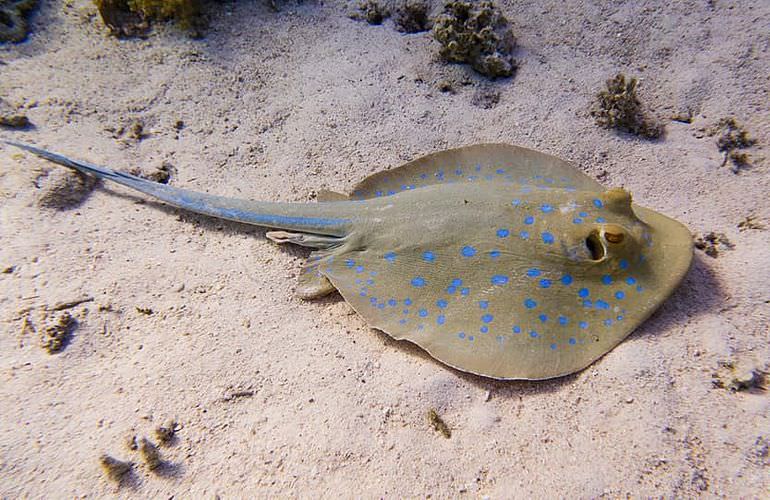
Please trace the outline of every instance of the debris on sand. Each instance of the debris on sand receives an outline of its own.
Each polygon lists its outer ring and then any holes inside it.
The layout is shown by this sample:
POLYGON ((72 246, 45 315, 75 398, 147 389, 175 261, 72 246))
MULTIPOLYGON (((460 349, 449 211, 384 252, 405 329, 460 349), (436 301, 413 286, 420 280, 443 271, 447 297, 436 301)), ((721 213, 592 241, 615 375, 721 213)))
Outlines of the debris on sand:
POLYGON ((19 43, 24 41, 29 33, 29 25, 27 21, 28 17, 37 5, 37 0, 0 0, 0 43, 5 42, 19 43))
POLYGON ((697 236, 694 243, 695 248, 703 251, 707 255, 713 258, 717 258, 720 251, 731 250, 736 246, 730 241, 724 233, 709 232, 702 236, 697 236))
POLYGON ((436 410, 432 408, 428 413, 428 418, 429 422, 434 429, 436 431, 442 434, 447 439, 451 438, 451 431, 447 424, 444 421, 438 414, 436 410))
POLYGON ((751 166, 750 159, 747 153, 740 150, 749 148, 756 144, 756 140, 750 137, 747 131, 743 126, 739 125, 734 117, 730 117, 722 119, 713 127, 709 131, 709 135, 713 136, 717 135, 716 143, 719 151, 724 154, 722 166, 726 166, 728 159, 731 163, 731 169, 734 173, 738 173, 742 169, 751 166))
POLYGON ((112 481, 120 483, 132 469, 133 465, 131 462, 121 461, 103 453, 99 458, 100 465, 106 476, 112 481))
POLYGON ((422 0, 405 0, 396 7, 393 19, 397 31, 407 33, 416 33, 429 30, 431 26, 429 15, 430 5, 426 2, 422 0))
POLYGON ((46 326, 41 333, 41 346, 50 354, 54 354, 60 352, 66 345, 76 324, 76 320, 71 316, 69 312, 62 312, 53 323, 46 326))

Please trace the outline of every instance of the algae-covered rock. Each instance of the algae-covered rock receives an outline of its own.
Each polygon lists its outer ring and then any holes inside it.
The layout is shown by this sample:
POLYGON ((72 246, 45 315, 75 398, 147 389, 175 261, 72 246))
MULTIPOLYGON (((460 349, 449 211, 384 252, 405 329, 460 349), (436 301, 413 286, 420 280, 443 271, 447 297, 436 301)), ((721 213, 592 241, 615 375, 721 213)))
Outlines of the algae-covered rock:
POLYGON ((144 34, 149 28, 150 23, 154 21, 161 21, 174 20, 183 28, 197 36, 205 26, 206 21, 202 11, 201 0, 93 0, 103 20, 113 33, 119 36, 138 36, 144 34))
POLYGON ((396 29, 401 32, 408 33, 416 33, 426 31, 430 28, 430 23, 429 12, 430 8, 429 4, 422 0, 405 0, 397 5, 393 18, 396 29))
POLYGON ((389 9, 376 0, 364 0, 358 4, 355 11, 349 16, 352 18, 358 20, 363 20, 372 25, 381 25, 385 19, 389 17, 390 15, 389 9))
POLYGON ((591 113, 598 125, 604 128, 610 128, 651 139, 659 138, 664 132, 663 125, 645 115, 636 92, 638 82, 636 78, 628 78, 623 74, 619 74, 606 82, 606 88, 598 93, 596 103, 591 113))
POLYGON ((433 36, 441 44, 440 55, 449 62, 470 64, 473 69, 482 74, 492 78, 510 76, 515 72, 516 66, 512 56, 515 40, 508 21, 492 2, 484 1, 477 3, 466 1, 453 1, 446 4, 443 13, 434 21, 433 36))
POLYGON ((24 41, 28 35, 29 29, 27 18, 31 12, 37 5, 37 0, 0 0, 0 42, 12 42, 16 43, 24 41))

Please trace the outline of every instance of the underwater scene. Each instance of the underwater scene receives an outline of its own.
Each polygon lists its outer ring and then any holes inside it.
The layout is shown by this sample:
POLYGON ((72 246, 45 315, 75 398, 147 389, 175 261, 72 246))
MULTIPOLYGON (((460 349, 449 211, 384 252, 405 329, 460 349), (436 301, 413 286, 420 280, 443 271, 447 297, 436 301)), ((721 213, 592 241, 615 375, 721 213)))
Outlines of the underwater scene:
POLYGON ((712 497, 762 498, 770 488, 770 159, 770 3, 760 0, 543 0, 0 0, 0 427, 0 497, 23 498, 527 498, 712 497))

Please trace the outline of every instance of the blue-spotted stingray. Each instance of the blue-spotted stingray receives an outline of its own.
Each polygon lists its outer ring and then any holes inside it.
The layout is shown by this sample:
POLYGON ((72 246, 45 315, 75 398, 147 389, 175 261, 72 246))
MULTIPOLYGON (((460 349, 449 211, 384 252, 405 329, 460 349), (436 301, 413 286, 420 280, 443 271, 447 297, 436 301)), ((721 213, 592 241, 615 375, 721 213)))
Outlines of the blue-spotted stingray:
POLYGON ((266 236, 277 243, 290 243, 314 248, 299 277, 298 294, 307 300, 337 291, 372 326, 395 338, 414 342, 439 361, 460 370, 497 379, 547 379, 580 371, 621 342, 669 296, 688 270, 693 253, 690 232, 679 222, 632 203, 631 194, 620 188, 608 189, 559 158, 524 148, 500 144, 482 144, 435 153, 368 177, 348 196, 324 191, 316 204, 258 202, 208 195, 152 182, 136 176, 76 160, 26 144, 6 142, 41 157, 95 177, 111 180, 183 209, 215 217, 272 228, 266 236))

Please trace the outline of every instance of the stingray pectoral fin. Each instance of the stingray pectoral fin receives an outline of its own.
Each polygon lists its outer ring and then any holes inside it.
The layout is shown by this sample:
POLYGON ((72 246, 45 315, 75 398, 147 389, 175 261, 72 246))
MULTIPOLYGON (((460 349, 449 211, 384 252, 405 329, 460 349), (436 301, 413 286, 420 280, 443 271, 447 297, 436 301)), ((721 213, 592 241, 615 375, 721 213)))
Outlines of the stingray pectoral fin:
POLYGON ((479 144, 460 148, 441 151, 421 157, 396 168, 378 172, 361 181, 354 189, 351 198, 356 199, 366 199, 390 195, 431 185, 451 183, 475 183, 482 182, 530 184, 542 188, 562 188, 573 190, 602 192, 603 188, 598 182, 577 169, 568 162, 554 156, 525 148, 506 144, 479 144))

